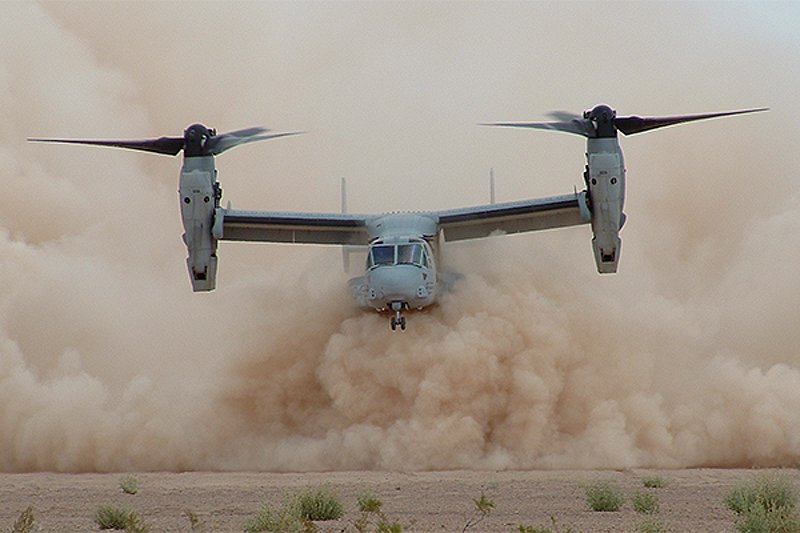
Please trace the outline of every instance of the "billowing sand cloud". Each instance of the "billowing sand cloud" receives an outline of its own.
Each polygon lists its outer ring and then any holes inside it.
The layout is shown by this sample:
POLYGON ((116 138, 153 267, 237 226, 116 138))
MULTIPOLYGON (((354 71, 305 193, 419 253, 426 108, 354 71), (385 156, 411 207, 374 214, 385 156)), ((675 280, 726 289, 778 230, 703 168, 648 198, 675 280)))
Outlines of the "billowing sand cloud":
POLYGON ((612 3, 606 16, 643 24, 639 33, 611 37, 606 51, 622 73, 638 72, 644 90, 657 83, 668 105, 602 76, 588 89, 561 67, 585 57, 590 4, 575 4, 576 14, 550 4, 233 5, 222 12, 209 3, 186 18, 179 4, 10 4, 0 7, 0 167, 5 198, 0 214, 0 469, 10 471, 434 469, 587 468, 796 465, 800 460, 800 277, 800 208, 797 197, 797 133, 787 115, 798 110, 781 87, 797 87, 796 56, 754 34, 744 45, 715 25, 707 30, 709 45, 691 61, 668 27, 689 16, 689 29, 701 26, 709 6, 648 5, 623 13, 612 3), (337 210, 339 176, 351 176, 351 211, 445 207, 485 201, 486 170, 499 159, 500 195, 516 197, 562 193, 580 180, 582 146, 577 138, 479 129, 474 124, 487 119, 531 119, 551 108, 593 105, 601 100, 633 107, 621 113, 672 113, 770 104, 773 112, 623 139, 629 171, 628 215, 620 273, 612 278, 595 274, 587 228, 489 240, 446 248, 448 265, 465 276, 436 308, 410 316, 407 332, 391 332, 386 318, 352 309, 336 249, 222 244, 219 289, 210 295, 189 292, 174 189, 179 161, 111 150, 26 144, 27 136, 126 137, 173 135, 195 120, 229 130, 256 124, 312 131, 305 137, 238 149, 218 161, 226 196, 243 208, 337 210), (672 47, 691 65, 682 71, 677 58, 652 66, 641 58, 672 47), (732 85, 731 65, 750 69, 748 84, 732 85), (573 41, 553 42, 572 23, 573 41), (703 75, 709 96, 698 95, 703 75))

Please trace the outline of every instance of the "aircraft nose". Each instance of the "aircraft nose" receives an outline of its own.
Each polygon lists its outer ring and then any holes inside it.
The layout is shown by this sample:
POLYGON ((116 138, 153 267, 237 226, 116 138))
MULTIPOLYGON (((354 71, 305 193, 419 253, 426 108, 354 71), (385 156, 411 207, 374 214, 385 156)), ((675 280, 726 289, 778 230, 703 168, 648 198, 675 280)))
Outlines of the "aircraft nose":
POLYGON ((403 265, 387 266, 376 269, 370 273, 370 294, 384 304, 388 304, 394 301, 402 301, 416 307, 421 304, 420 300, 425 300, 429 295, 423 275, 423 270, 415 266, 403 265))

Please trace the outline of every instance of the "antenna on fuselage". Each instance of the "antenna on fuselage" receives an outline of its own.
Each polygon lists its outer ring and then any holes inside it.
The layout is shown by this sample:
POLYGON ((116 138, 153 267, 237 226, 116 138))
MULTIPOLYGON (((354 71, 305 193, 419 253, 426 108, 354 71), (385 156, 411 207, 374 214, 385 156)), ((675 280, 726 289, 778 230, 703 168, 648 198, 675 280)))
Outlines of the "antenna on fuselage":
MULTIPOLYGON (((347 213, 347 205, 346 182, 346 178, 342 177, 341 180, 341 211, 343 214, 347 213)), ((343 245, 342 249, 343 259, 343 268, 345 273, 349 273, 350 262, 349 259, 350 253, 347 246, 343 245)))
POLYGON ((495 184, 493 168, 490 168, 490 204, 495 204, 495 184))
POLYGON ((342 214, 347 213, 347 205, 346 182, 346 178, 342 177, 341 180, 341 210, 342 214))

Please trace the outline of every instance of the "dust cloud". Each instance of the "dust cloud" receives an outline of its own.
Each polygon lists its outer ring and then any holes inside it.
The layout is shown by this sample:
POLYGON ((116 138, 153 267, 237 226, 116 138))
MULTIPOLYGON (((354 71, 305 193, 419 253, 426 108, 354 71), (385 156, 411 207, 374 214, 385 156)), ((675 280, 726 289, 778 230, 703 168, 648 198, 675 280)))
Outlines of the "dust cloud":
POLYGON ((800 276, 800 209, 796 123, 797 47, 785 44, 797 35, 772 27, 799 14, 791 8, 705 4, 395 3, 368 4, 200 3, 190 13, 180 3, 19 3, 0 5, 0 160, 4 197, 0 220, 0 469, 6 471, 473 469, 796 466, 800 461, 800 276), (533 120, 549 109, 579 110, 604 101, 626 114, 684 113, 770 105, 771 113, 670 129, 622 140, 629 171, 628 216, 619 275, 596 275, 586 227, 453 245, 445 249, 447 266, 465 275, 436 308, 410 315, 407 332, 391 332, 387 318, 352 308, 338 249, 223 243, 217 292, 192 295, 186 275, 175 189, 179 160, 94 148, 28 144, 26 136, 137 138, 174 135, 196 120, 227 131, 256 124, 311 132, 305 136, 240 148, 217 160, 226 197, 242 208, 336 211, 339 177, 349 177, 351 212, 443 208, 487 201, 487 169, 495 167, 500 199, 565 193, 581 180, 583 140, 564 136, 479 129, 475 124, 487 120, 533 120), (631 28, 595 40, 602 26, 631 28))

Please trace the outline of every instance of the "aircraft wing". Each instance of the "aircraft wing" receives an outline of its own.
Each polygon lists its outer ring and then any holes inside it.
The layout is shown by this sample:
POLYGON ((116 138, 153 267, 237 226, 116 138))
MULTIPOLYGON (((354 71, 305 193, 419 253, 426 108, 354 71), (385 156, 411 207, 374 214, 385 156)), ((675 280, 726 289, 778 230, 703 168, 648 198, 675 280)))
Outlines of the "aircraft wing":
POLYGON ((438 217, 439 226, 444 230, 445 241, 454 241, 487 237, 498 231, 510 234, 585 224, 590 222, 590 215, 586 202, 585 192, 566 195, 454 209, 434 212, 438 217))
POLYGON ((221 240, 340 245, 367 245, 369 240, 366 226, 367 216, 353 214, 288 212, 238 210, 218 208, 216 212, 213 231, 215 238, 221 240))

